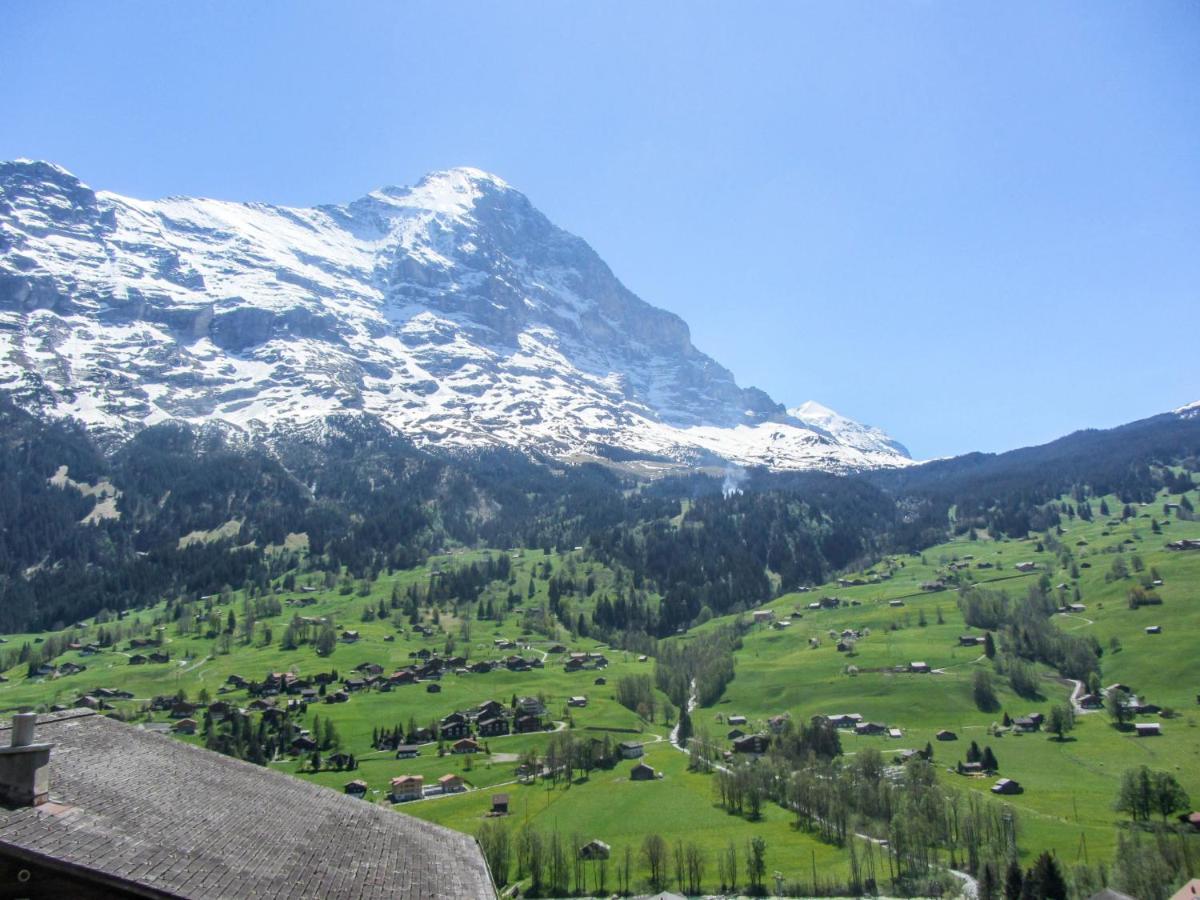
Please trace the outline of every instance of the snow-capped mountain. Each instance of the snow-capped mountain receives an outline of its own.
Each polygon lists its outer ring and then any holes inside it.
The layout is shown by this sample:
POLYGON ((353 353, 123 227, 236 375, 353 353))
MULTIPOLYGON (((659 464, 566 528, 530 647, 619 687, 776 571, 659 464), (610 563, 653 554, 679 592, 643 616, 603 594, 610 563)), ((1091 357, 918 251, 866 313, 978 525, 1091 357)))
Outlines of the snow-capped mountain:
POLYGON ((93 190, 53 163, 21 160, 0 164, 0 389, 46 415, 75 417, 114 440, 164 420, 222 424, 255 441, 316 427, 338 414, 373 416, 422 445, 452 450, 504 445, 564 458, 619 457, 652 467, 725 461, 778 468, 854 469, 907 464, 908 453, 888 437, 809 403, 790 414, 759 389, 739 387, 729 372, 693 346, 685 322, 631 294, 584 241, 554 226, 520 193, 495 176, 467 167, 432 173, 413 187, 385 187, 347 205, 305 209, 176 197, 149 202, 93 190))
POLYGON ((807 426, 826 432, 840 444, 867 454, 898 454, 906 458, 911 457, 907 448, 880 429, 851 420, 815 401, 809 400, 797 407, 788 410, 789 415, 807 426))

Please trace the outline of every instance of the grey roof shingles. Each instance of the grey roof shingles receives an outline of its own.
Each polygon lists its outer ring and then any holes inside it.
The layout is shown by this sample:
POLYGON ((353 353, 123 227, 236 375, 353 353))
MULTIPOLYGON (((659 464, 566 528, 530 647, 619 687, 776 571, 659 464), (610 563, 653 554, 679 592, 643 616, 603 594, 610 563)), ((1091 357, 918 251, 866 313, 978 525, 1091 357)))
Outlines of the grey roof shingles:
MULTIPOLYGON (((50 803, 40 807, 0 811, 0 849, 92 872, 150 895, 195 898, 343 898, 347 900, 382 898, 493 898, 496 894, 481 852, 471 837, 297 779, 83 711, 40 717, 35 740, 54 744, 49 763, 50 803)), ((0 724, 0 746, 7 745, 10 726, 0 724)))

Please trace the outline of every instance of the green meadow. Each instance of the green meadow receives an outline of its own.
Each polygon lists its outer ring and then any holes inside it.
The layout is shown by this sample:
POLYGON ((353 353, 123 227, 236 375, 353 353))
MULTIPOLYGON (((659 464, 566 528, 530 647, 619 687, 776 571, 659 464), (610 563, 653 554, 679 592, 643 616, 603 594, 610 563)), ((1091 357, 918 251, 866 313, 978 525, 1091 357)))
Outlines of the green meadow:
MULTIPOLYGON (((765 729, 768 718, 784 714, 799 722, 820 714, 851 713, 901 731, 901 737, 841 735, 846 755, 872 746, 890 760, 901 751, 929 746, 945 786, 991 797, 992 778, 963 777, 954 771, 972 739, 993 749, 1002 775, 1020 782, 1025 792, 1004 798, 1020 815, 1019 841, 1024 862, 1050 848, 1067 864, 1112 860, 1119 816, 1112 808, 1122 771, 1140 764, 1172 772, 1200 805, 1199 706, 1194 649, 1200 614, 1200 552, 1169 552, 1166 541, 1200 537, 1200 523, 1163 516, 1166 494, 1128 519, 1069 520, 1056 540, 1071 553, 1066 563, 1036 535, 1020 540, 963 537, 914 555, 893 557, 837 582, 782 596, 766 605, 774 620, 750 625, 736 660, 736 676, 718 701, 693 713, 694 728, 724 742, 730 715, 747 716, 746 731, 765 729), (967 627, 957 603, 957 582, 932 592, 921 585, 950 577, 1021 596, 1044 575, 1066 601, 1085 608, 1053 617, 1058 629, 1094 637, 1102 649, 1103 684, 1125 683, 1164 712, 1137 720, 1162 722, 1163 735, 1144 739, 1114 728, 1104 710, 1082 714, 1064 742, 1042 732, 1017 734, 1000 726, 1002 717, 1047 711, 1069 698, 1073 686, 1042 665, 1040 698, 1021 698, 1000 674, 994 678, 1000 710, 981 713, 972 696, 974 672, 993 667, 980 646, 961 646, 959 636, 983 633, 967 627), (1153 575, 1162 605, 1131 609, 1127 600, 1131 586, 1153 575), (849 653, 836 647, 844 630, 859 633, 849 653), (809 608, 824 597, 838 597, 837 608, 809 608), (1126 563, 1128 577, 1112 577, 1118 557, 1126 563), (1035 562, 1039 570, 1023 575, 1014 565, 1035 562), (933 669, 926 674, 907 671, 918 660, 933 669), (954 731, 957 741, 936 740, 941 730, 954 731)), ((546 567, 594 584, 594 594, 563 597, 563 619, 572 624, 598 594, 613 590, 630 576, 590 561, 585 551, 477 550, 436 557, 420 568, 381 575, 372 582, 327 585, 319 573, 296 572, 293 590, 276 577, 268 591, 283 604, 280 614, 259 619, 253 640, 214 638, 167 620, 167 604, 128 614, 118 623, 128 631, 161 638, 168 663, 131 665, 128 638, 93 655, 67 649, 53 661, 87 666, 83 673, 29 678, 25 662, 11 664, 0 687, 0 710, 70 706, 97 687, 128 689, 135 699, 112 701, 113 712, 134 723, 171 721, 145 707, 154 696, 177 694, 247 705, 251 696, 226 684, 230 674, 258 681, 271 671, 307 675, 336 669, 343 678, 361 663, 379 663, 388 674, 423 650, 496 660, 511 652, 545 660, 544 669, 444 676, 433 694, 422 684, 355 693, 348 702, 311 704, 300 724, 311 725, 314 716, 334 721, 342 750, 356 755, 357 770, 309 772, 309 758, 279 757, 270 766, 339 791, 351 778, 366 781, 369 801, 384 803, 392 777, 462 775, 468 791, 399 805, 395 810, 472 833, 486 821, 494 791, 510 793, 510 821, 612 844, 615 859, 650 833, 697 843, 708 854, 759 835, 768 842, 768 870, 794 882, 844 877, 847 853, 795 829, 789 812, 772 806, 754 823, 726 813, 715 802, 711 776, 688 771, 687 757, 668 744, 665 716, 647 722, 615 701, 615 685, 622 676, 653 673, 654 661, 573 635, 562 623, 552 623, 548 635, 528 626, 544 620, 549 597, 546 567), (374 729, 428 723, 452 711, 526 695, 542 697, 555 728, 591 737, 646 741, 646 761, 663 776, 647 783, 629 780, 630 760, 567 784, 517 784, 514 765, 521 753, 546 747, 548 733, 488 738, 483 754, 442 756, 432 743, 409 761, 370 747, 374 729), (511 560, 511 577, 485 587, 482 600, 506 611, 501 622, 456 616, 450 604, 418 613, 433 635, 420 634, 390 606, 392 597, 460 565, 504 554, 511 560), (282 650, 281 638, 292 616, 326 617, 361 636, 322 658, 310 644, 282 650), (560 641, 571 651, 603 650, 608 669, 567 673, 551 645, 560 641), (586 708, 567 708, 566 699, 587 696, 586 708), (517 651, 497 650, 498 640, 514 641, 517 651), (363 615, 384 604, 387 616, 363 615)), ((7 634, 1 650, 8 654, 58 638, 86 644, 118 621, 86 622, 53 634, 7 634)), ((221 623, 245 615, 247 597, 234 592, 196 604, 199 613, 221 623)), ((714 619, 691 634, 734 620, 714 619)), ((717 878, 711 862, 705 882, 717 878)))

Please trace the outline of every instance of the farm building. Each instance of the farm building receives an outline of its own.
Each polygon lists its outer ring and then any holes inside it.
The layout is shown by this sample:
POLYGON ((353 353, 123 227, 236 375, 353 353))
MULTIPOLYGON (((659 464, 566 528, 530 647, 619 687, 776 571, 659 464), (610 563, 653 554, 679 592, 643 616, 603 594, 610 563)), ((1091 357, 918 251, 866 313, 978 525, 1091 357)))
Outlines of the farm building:
POLYGON ((868 722, 858 723, 855 727, 855 733, 858 735, 875 735, 884 734, 887 730, 887 726, 877 723, 868 722))
POLYGON ((606 843, 597 839, 593 839, 579 848, 578 853, 579 858, 585 860, 605 860, 609 859, 611 852, 611 847, 606 843))
POLYGON ((506 792, 492 795, 492 803, 491 812, 495 815, 507 815, 509 810, 509 796, 506 792))
POLYGON ((736 753, 744 753, 758 755, 765 753, 769 745, 770 741, 769 737, 764 734, 754 734, 738 739, 733 742, 733 751, 736 753))
POLYGON ((937 732, 935 736, 938 741, 953 741, 957 740, 957 736, 954 732, 947 730, 942 730, 937 732))
POLYGON ((1161 626, 1157 625, 1150 626, 1145 626, 1145 634, 1161 634, 1162 630, 1161 626))
POLYGON ((864 719, 861 714, 853 713, 851 714, 831 714, 824 717, 836 728, 853 728, 864 719))
POLYGON ((1156 722, 1154 723, 1135 723, 1135 730, 1138 737, 1158 736, 1162 734, 1161 724, 1156 722))
POLYGON ((727 723, 731 725, 745 725, 747 722, 747 718, 743 715, 734 715, 727 717, 727 723))
POLYGON ((643 744, 639 742, 629 741, 619 743, 619 751, 622 758, 629 759, 640 757, 644 754, 643 744))
POLYGON ((632 768, 630 772, 630 779, 633 781, 652 780, 656 777, 656 773, 654 769, 645 763, 637 763, 632 768))
POLYGON ((914 673, 929 673, 931 670, 928 663, 921 661, 914 661, 909 663, 909 670, 914 673))
POLYGON ((1009 795, 1022 793, 1023 789, 1017 781, 1006 778, 1001 778, 995 783, 991 789, 992 793, 1009 795))
POLYGON ((396 748, 395 755, 395 759, 404 759, 417 757, 421 751, 417 745, 401 745, 396 748))

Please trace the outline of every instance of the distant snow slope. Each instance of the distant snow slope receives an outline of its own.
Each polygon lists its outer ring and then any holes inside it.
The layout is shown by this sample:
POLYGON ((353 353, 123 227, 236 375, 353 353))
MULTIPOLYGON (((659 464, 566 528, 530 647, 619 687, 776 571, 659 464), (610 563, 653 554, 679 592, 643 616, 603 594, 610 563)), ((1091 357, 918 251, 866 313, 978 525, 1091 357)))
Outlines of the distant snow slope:
POLYGON ((826 431, 841 444, 869 454, 898 454, 906 458, 910 457, 908 449, 880 429, 853 421, 817 402, 810 400, 788 411, 790 415, 805 425, 826 431))
POLYGON ((303 209, 178 197, 147 202, 93 190, 54 164, 21 160, 0 164, 0 389, 50 416, 73 416, 115 440, 162 420, 223 424, 254 440, 322 425, 331 414, 372 415, 420 444, 450 450, 503 445, 565 458, 632 456, 653 465, 693 465, 724 461, 784 469, 817 468, 835 471, 907 464, 907 452, 887 436, 835 415, 789 414, 762 391, 738 387, 730 373, 692 345, 686 323, 630 293, 584 241, 555 227, 521 194, 495 176, 467 167, 432 173, 413 187, 385 187, 347 205, 303 209))

